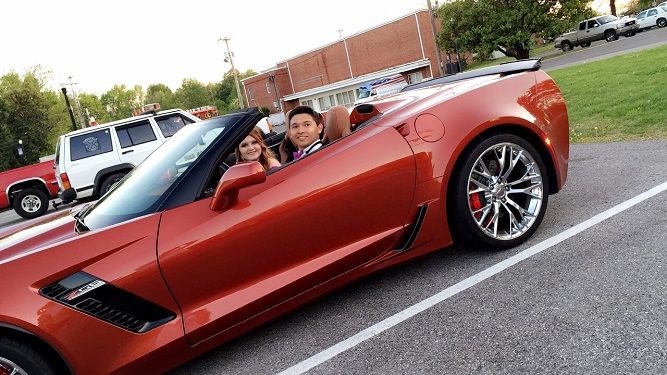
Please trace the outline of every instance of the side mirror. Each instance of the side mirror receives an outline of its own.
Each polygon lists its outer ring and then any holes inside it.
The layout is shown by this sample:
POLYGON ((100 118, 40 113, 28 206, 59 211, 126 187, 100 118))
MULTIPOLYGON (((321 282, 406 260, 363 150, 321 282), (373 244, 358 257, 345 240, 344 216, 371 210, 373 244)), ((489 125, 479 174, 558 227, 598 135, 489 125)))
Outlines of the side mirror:
POLYGON ((226 171, 220 180, 215 191, 213 198, 210 204, 211 211, 222 211, 236 204, 238 200, 239 189, 261 183, 266 180, 266 174, 263 168, 259 162, 251 162, 242 164, 234 165, 226 171))

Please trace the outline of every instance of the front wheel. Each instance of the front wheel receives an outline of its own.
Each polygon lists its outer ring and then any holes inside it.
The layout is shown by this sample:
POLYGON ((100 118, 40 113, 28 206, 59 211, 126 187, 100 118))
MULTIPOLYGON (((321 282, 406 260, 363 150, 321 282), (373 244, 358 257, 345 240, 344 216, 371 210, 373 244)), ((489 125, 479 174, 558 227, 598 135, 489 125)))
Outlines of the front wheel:
POLYGON ((479 142, 466 152, 464 162, 454 175, 454 184, 450 202, 449 221, 456 232, 452 234, 472 245, 489 246, 496 249, 503 249, 519 245, 531 236, 539 226, 546 210, 548 199, 548 179, 545 166, 538 152, 525 140, 517 136, 509 134, 499 134, 485 139, 479 142))
POLYGON ((54 375, 55 371, 51 367, 44 356, 40 353, 22 342, 3 336, 0 340, 0 374, 23 375, 54 375))
POLYGON ((613 30, 607 30, 604 35, 606 41, 609 42, 619 39, 615 31, 613 30))
POLYGON ((48 210, 48 202, 49 200, 47 196, 42 190, 34 188, 29 188, 19 191, 15 197, 13 203, 13 207, 16 213, 22 217, 27 219, 31 219, 42 215, 48 210))
POLYGON ((667 26, 667 20, 663 18, 659 18, 661 19, 658 19, 656 24, 659 28, 663 28, 663 27, 667 26))
POLYGON ((564 51, 571 51, 573 48, 573 44, 568 41, 565 41, 561 42, 561 49, 564 51))

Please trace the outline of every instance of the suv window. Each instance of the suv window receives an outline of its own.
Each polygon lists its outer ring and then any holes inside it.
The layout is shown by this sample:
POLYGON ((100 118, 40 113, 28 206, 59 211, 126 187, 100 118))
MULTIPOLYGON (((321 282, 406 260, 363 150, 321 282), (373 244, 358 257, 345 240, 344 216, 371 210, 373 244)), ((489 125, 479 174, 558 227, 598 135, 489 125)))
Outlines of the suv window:
POLYGON ((652 9, 648 11, 648 16, 653 16, 657 14, 657 9, 652 9))
POLYGON ((183 117, 177 114, 176 114, 165 117, 157 118, 156 121, 160 130, 165 138, 169 138, 182 128, 184 126, 193 123, 194 121, 188 118, 183 117))
POLYGON ((71 160, 74 161, 101 154, 113 151, 110 134, 108 129, 98 131, 72 137, 70 139, 71 160))
POLYGON ((586 21, 584 21, 580 23, 579 26, 579 30, 583 30, 582 31, 586 29, 586 21))
POLYGON ((136 145, 153 141, 157 139, 148 120, 126 126, 120 126, 115 129, 118 136, 121 147, 122 148, 130 147, 136 145))
POLYGON ((646 17, 646 13, 648 12, 644 11, 642 12, 641 13, 637 15, 636 19, 641 19, 645 17, 646 17))
POLYGON ((592 21, 588 21, 588 26, 589 30, 591 28, 598 27, 599 25, 597 21, 595 20, 590 20, 592 21))

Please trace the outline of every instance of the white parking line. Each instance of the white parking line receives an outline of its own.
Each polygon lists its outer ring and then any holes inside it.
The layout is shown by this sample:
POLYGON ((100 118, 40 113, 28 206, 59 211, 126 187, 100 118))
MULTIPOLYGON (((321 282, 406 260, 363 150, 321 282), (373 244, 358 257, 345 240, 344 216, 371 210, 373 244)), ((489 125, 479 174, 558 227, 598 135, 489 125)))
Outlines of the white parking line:
POLYGON ((499 273, 512 266, 570 238, 593 226, 630 208, 639 203, 667 190, 667 181, 647 191, 617 205, 559 234, 545 240, 460 282, 445 289, 440 292, 409 307, 382 321, 377 323, 342 341, 279 373, 279 375, 291 375, 302 374, 334 357, 422 312, 447 299, 499 273))

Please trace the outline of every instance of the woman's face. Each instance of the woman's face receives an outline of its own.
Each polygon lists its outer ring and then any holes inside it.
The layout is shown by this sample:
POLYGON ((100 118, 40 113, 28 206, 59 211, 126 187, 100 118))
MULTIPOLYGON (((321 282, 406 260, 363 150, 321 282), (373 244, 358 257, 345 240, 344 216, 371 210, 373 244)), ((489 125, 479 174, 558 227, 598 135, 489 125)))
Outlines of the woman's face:
POLYGON ((241 156, 244 161, 257 161, 260 157, 262 151, 260 145, 256 139, 249 135, 239 144, 239 149, 241 156))

